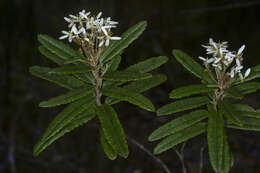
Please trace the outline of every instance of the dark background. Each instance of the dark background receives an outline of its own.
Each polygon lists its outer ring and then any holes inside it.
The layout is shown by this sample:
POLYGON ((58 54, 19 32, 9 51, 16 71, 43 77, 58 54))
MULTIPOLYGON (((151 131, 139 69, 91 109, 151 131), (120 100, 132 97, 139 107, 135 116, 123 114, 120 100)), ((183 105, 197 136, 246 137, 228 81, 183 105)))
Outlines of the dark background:
MULTIPOLYGON (((213 37, 217 41, 230 41, 230 49, 237 50, 242 44, 246 44, 246 49, 244 53, 245 65, 249 67, 260 63, 259 51, 260 33, 260 1, 248 0, 152 0, 134 0, 128 1, 116 0, 0 0, 0 115, 0 173, 69 173, 73 172, 82 173, 104 172, 109 173, 163 173, 161 166, 135 145, 129 142, 130 152, 129 158, 125 160, 120 158, 114 161, 109 161, 105 156, 99 142, 97 126, 95 120, 66 135, 36 158, 32 154, 32 148, 43 132, 52 118, 60 111, 62 107, 43 109, 37 106, 40 101, 62 93, 66 91, 50 83, 34 77, 27 71, 31 65, 54 66, 54 64, 40 55, 37 49, 38 45, 37 34, 42 33, 50 35, 57 38, 61 35, 60 31, 66 29, 66 24, 63 18, 69 14, 74 14, 83 9, 97 14, 100 10, 104 12, 104 16, 110 16, 121 23, 116 31, 117 36, 132 25, 141 20, 147 20, 149 25, 144 34, 129 47, 123 54, 122 68, 152 56, 165 55, 169 57, 169 62, 157 71, 167 75, 168 81, 159 87, 153 89, 145 94, 150 98, 157 108, 169 102, 168 93, 171 89, 188 84, 200 82, 177 63, 171 54, 172 48, 178 48, 184 50, 194 57, 204 54, 204 49, 199 45, 207 42, 209 37, 213 37)), ((121 103, 116 106, 117 112, 127 134, 141 143, 151 151, 155 144, 147 142, 147 136, 160 125, 178 115, 159 118, 153 113, 147 112, 126 103, 121 103)), ((231 172, 238 173, 256 173, 260 171, 260 133, 234 130, 228 130, 229 142, 235 157, 235 164, 231 172)), ((185 152, 185 163, 189 172, 198 173, 201 147, 205 147, 204 158, 204 172, 212 172, 208 160, 205 139, 205 134, 189 141, 186 145, 185 152)), ((173 173, 181 173, 181 164, 174 150, 171 150, 157 157, 164 161, 173 173)), ((243 101, 259 109, 259 94, 253 94, 243 101)))

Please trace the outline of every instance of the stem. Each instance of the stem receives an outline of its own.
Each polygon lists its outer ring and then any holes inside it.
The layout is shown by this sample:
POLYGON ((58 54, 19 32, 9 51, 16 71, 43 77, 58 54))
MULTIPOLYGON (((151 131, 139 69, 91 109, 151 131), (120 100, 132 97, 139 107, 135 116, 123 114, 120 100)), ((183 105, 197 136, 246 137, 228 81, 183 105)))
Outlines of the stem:
POLYGON ((176 148, 175 151, 179 158, 181 162, 182 166, 182 171, 183 173, 187 173, 187 170, 185 166, 184 157, 184 150, 186 142, 185 144, 185 141, 182 145, 181 149, 179 152, 176 148))
POLYGON ((102 105, 101 101, 102 91, 101 93, 102 83, 102 77, 100 75, 100 68, 97 64, 97 66, 95 66, 95 68, 92 72, 96 81, 95 86, 96 99, 96 103, 99 107, 100 106, 102 105))
POLYGON ((165 171, 167 173, 171 173, 170 169, 166 166, 164 162, 157 157, 155 156, 147 149, 141 144, 134 139, 126 135, 127 139, 132 143, 142 150, 150 156, 151 156, 151 158, 155 160, 158 164, 160 164, 165 171))

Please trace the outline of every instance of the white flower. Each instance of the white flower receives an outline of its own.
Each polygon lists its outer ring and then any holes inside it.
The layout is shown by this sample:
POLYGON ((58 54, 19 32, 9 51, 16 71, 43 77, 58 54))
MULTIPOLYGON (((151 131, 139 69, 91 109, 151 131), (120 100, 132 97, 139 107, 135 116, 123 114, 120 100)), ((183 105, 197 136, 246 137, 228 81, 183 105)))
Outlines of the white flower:
POLYGON ((90 14, 90 12, 85 13, 85 10, 81 10, 83 11, 79 12, 80 17, 83 19, 87 19, 90 14))
POLYGON ((72 39, 76 36, 72 36, 74 35, 70 32, 64 31, 61 32, 65 35, 60 36, 59 39, 61 40, 67 38, 68 38, 69 42, 72 42, 72 39))

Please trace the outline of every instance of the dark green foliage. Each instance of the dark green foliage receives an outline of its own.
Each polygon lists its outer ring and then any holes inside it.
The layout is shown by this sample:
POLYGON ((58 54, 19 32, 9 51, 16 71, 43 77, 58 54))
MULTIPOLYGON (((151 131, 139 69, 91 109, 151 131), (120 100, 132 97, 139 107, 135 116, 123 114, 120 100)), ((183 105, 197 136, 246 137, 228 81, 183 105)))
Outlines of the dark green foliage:
MULTIPOLYGON (((259 82, 246 82, 260 77, 260 66, 256 66, 252 68, 251 73, 247 78, 242 81, 238 78, 231 79, 227 86, 221 85, 214 76, 214 74, 209 75, 206 69, 185 53, 179 50, 173 50, 173 54, 178 62, 186 69, 197 77, 201 79, 201 84, 187 86, 175 89, 170 92, 169 97, 175 99, 180 99, 163 106, 157 110, 157 115, 167 115, 186 110, 197 108, 204 105, 207 105, 208 111, 204 110, 197 110, 190 113, 187 113, 163 125, 154 131, 148 138, 149 141, 162 140, 154 149, 154 153, 157 154, 161 153, 190 138, 207 131, 207 139, 210 162, 215 172, 220 173, 228 173, 233 165, 234 159, 229 147, 228 138, 225 131, 225 127, 243 130, 249 130, 260 131, 260 112, 247 105, 241 104, 232 104, 232 99, 242 99, 244 95, 256 92, 259 88, 259 82), (208 94, 208 96, 201 96, 186 98, 187 97, 201 94, 208 94), (207 118, 208 118, 208 122, 199 122, 207 118)), ((228 80, 228 78, 224 78, 224 80, 228 80)))
POLYGON ((158 116, 162 115, 166 115, 178 112, 195 108, 202 106, 210 102, 210 101, 207 96, 203 96, 201 97, 197 97, 189 98, 181 100, 176 101, 169 104, 163 106, 157 110, 157 114, 158 116))
POLYGON ((168 57, 154 57, 131 66, 122 71, 117 71, 121 60, 121 54, 126 47, 141 35, 147 25, 146 22, 140 22, 129 29, 122 35, 120 41, 113 41, 104 51, 99 58, 100 63, 96 66, 90 63, 87 58, 83 56, 80 52, 75 50, 68 45, 49 36, 45 35, 39 35, 38 38, 41 44, 39 51, 49 59, 56 63, 60 67, 52 68, 35 66, 30 68, 30 72, 36 76, 54 83, 69 90, 66 94, 55 97, 47 101, 41 102, 39 106, 44 107, 50 107, 64 104, 68 104, 51 122, 41 138, 34 147, 34 155, 40 154, 43 150, 68 132, 86 123, 97 115, 100 123, 100 141, 106 155, 112 160, 116 159, 118 155, 125 158, 128 156, 128 147, 123 129, 118 118, 117 114, 111 105, 122 101, 127 101, 149 111, 156 111, 151 101, 140 93, 157 86, 164 82, 167 78, 163 75, 153 75, 146 73, 159 67, 168 61, 168 57), (99 102, 101 98, 97 96, 97 89, 104 96, 110 96, 106 99, 109 104, 103 104, 99 102), (101 85, 98 87, 98 80, 101 85))
POLYGON ((155 111, 155 109, 153 105, 149 99, 148 99, 144 96, 140 94, 127 89, 114 86, 109 86, 111 87, 107 87, 102 90, 102 93, 106 96, 118 99, 122 101, 126 101, 130 103, 138 106, 149 111, 155 111))

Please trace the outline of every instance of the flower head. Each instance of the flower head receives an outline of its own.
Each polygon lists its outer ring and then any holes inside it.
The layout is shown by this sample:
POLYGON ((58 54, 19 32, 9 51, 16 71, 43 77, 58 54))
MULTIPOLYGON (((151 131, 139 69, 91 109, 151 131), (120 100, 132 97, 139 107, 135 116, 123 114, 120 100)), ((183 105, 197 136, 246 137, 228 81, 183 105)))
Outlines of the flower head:
POLYGON ((220 71, 225 75, 231 77, 229 78, 234 78, 238 75, 239 79, 243 80, 250 75, 251 70, 249 67, 243 75, 242 71, 244 67, 242 64, 243 58, 242 59, 242 54, 245 48, 245 45, 243 45, 239 48, 237 52, 228 50, 228 42, 215 42, 211 37, 206 45, 201 45, 206 49, 206 53, 208 57, 203 57, 199 56, 198 58, 202 60, 207 69, 211 71, 210 67, 214 69, 215 69, 216 73, 219 73, 216 71, 220 71))
POLYGON ((119 37, 113 37, 112 34, 111 29, 117 27, 115 26, 119 23, 115 21, 112 21, 110 17, 104 18, 100 17, 102 16, 102 12, 99 12, 96 16, 92 16, 90 15, 91 13, 84 10, 82 10, 76 15, 72 15, 71 13, 68 17, 64 17, 64 20, 69 23, 68 27, 70 31, 62 31, 63 35, 58 39, 65 39, 67 38, 70 42, 74 41, 79 44, 81 45, 83 44, 89 46, 95 46, 100 48, 105 46, 109 46, 110 42, 110 40, 118 40, 121 38, 119 37))

